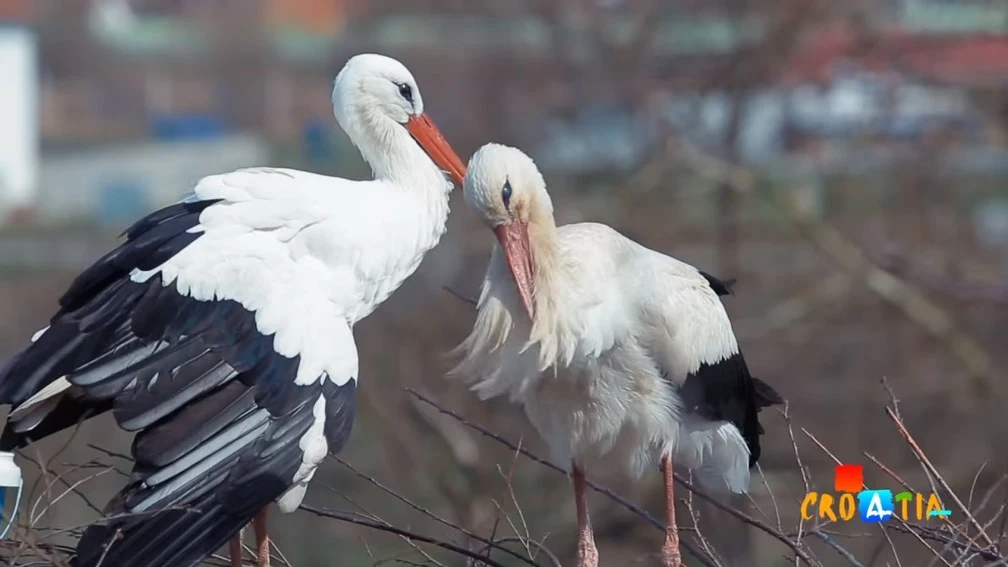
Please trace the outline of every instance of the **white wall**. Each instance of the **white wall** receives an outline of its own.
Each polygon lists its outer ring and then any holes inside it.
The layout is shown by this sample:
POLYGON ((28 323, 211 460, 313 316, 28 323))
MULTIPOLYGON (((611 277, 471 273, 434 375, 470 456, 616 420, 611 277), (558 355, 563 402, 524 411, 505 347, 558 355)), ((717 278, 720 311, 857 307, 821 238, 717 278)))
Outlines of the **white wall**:
POLYGON ((235 135, 207 140, 168 142, 144 142, 97 149, 81 150, 59 155, 47 155, 42 161, 38 196, 36 206, 40 221, 55 224, 70 221, 95 220, 103 203, 103 191, 112 184, 124 184, 136 190, 139 209, 132 213, 137 217, 160 207, 176 202, 191 190, 196 181, 205 176, 244 167, 269 165, 269 147, 257 136, 235 135))
MULTIPOLYGON (((37 183, 38 153, 38 118, 37 114, 38 84, 35 36, 31 31, 20 27, 0 25, 0 96, 0 213, 10 208, 33 203, 37 183)), ((2 223, 4 215, 0 214, 2 223)))

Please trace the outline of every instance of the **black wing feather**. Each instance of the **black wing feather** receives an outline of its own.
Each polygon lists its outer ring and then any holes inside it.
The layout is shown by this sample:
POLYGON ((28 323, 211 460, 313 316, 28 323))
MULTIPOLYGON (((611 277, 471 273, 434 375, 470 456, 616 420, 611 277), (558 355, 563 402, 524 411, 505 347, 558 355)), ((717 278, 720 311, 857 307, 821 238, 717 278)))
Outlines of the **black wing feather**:
POLYGON ((134 439, 131 452, 140 464, 161 467, 171 463, 220 432, 227 426, 243 416, 255 410, 254 392, 239 382, 232 381, 205 397, 203 403, 187 406, 181 409, 175 419, 160 422, 138 433, 134 439))
POLYGON ((0 437, 0 450, 11 451, 25 447, 37 441, 68 428, 73 427, 90 418, 101 414, 112 409, 112 400, 95 402, 63 396, 50 414, 37 425, 28 431, 20 431, 12 424, 8 424, 0 437))
POLYGON ((118 519, 88 529, 80 541, 73 566, 113 565, 194 567, 227 541, 260 510, 288 489, 303 457, 298 441, 314 423, 314 406, 320 395, 326 399, 325 435, 331 452, 340 450, 349 436, 353 419, 356 376, 338 386, 325 375, 305 387, 294 383, 301 358, 280 356, 273 349, 273 337, 258 332, 254 314, 233 300, 199 301, 182 295, 155 276, 142 284, 129 279, 133 269, 152 270, 199 238, 202 232, 189 230, 197 225, 200 212, 217 201, 182 202, 146 216, 125 232, 127 240, 77 277, 60 300, 61 307, 39 339, 0 368, 0 404, 19 404, 63 375, 72 385, 72 395, 63 396, 55 410, 31 430, 18 432, 9 423, 0 439, 0 449, 12 448, 78 423, 84 418, 111 410, 122 428, 137 431, 131 450, 136 462, 130 483, 117 495, 106 512, 118 519))
MULTIPOLYGON (((273 337, 255 332, 254 315, 233 301, 216 301, 212 309, 190 298, 180 299, 174 288, 151 282, 137 286, 157 286, 156 291, 137 289, 136 294, 145 296, 134 312, 133 331, 184 337, 173 345, 154 335, 139 337, 147 343, 155 341, 162 350, 127 370, 133 381, 115 394, 114 416, 125 430, 140 430, 131 450, 138 463, 133 482, 120 493, 121 508, 109 513, 126 515, 177 506, 193 507, 213 495, 213 501, 201 514, 224 514, 229 519, 205 519, 209 526, 196 537, 177 527, 198 521, 169 510, 141 520, 114 521, 81 541, 77 566, 88 567, 106 551, 98 543, 122 530, 105 557, 140 567, 167 564, 183 566, 196 565, 252 519, 256 513, 287 490, 303 456, 298 441, 314 422, 313 407, 320 394, 334 400, 326 413, 334 419, 325 430, 339 440, 330 449, 336 452, 349 435, 352 422, 354 379, 339 387, 322 387, 332 383, 326 376, 305 387, 293 383, 301 359, 279 356, 272 348, 273 337), (168 324, 137 320, 141 309, 148 316, 164 312, 155 305, 163 300, 176 308, 168 324), (151 522, 178 533, 171 537, 160 536, 148 543, 151 522)), ((103 387, 102 381, 82 385, 72 373, 68 379, 91 395, 103 387)), ((127 372, 121 371, 107 378, 120 381, 127 372)))
POLYGON ((130 272, 151 256, 153 250, 164 249, 168 257, 178 253, 202 234, 188 231, 198 225, 200 213, 219 200, 207 200, 175 204, 150 214, 126 231, 127 240, 76 277, 60 300, 60 308, 50 321, 49 329, 34 343, 25 349, 16 362, 4 367, 0 374, 0 404, 18 405, 50 383, 88 361, 98 358, 110 348, 109 329, 115 329, 128 317, 138 298, 135 292, 136 285, 128 279, 130 272), (180 246, 171 250, 165 246, 172 241, 180 246), (179 235, 188 235, 184 240, 175 240, 179 235))
POLYGON ((355 381, 353 379, 340 387, 329 381, 323 382, 323 395, 326 399, 326 418, 324 428, 324 432, 330 452, 335 453, 342 450, 349 438, 355 413, 355 381))
MULTIPOLYGON (((124 232, 128 240, 122 245, 109 253, 83 272, 72 282, 67 291, 59 301, 63 309, 57 316, 90 301, 94 294, 127 275, 150 255, 151 250, 160 248, 180 234, 184 233, 198 224, 199 213, 221 200, 204 200, 202 201, 185 201, 164 208, 145 217, 124 232), (170 224, 174 232, 161 228, 170 224), (153 235, 157 235, 161 240, 154 240, 153 235)), ((183 246, 170 255, 173 255, 186 246, 183 246)), ((198 237, 200 233, 193 233, 198 237)))

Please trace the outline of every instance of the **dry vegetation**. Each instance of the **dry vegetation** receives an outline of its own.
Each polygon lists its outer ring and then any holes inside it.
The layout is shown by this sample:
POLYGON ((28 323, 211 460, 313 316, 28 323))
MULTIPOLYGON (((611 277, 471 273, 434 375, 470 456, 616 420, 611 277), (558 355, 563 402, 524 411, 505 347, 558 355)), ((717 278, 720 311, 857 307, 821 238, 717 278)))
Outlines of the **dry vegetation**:
MULTIPOLYGON (((938 494, 952 516, 924 521, 906 521, 895 515, 886 523, 856 526, 865 533, 853 533, 830 520, 794 518, 801 501, 791 496, 816 490, 828 492, 833 479, 815 479, 807 463, 810 451, 840 465, 842 461, 806 427, 795 424, 788 407, 777 411, 793 452, 794 468, 800 476, 802 489, 796 492, 792 483, 774 482, 782 476, 758 473, 753 496, 741 507, 710 496, 677 473, 676 480, 687 492, 679 502, 684 519, 680 528, 688 565, 723 566, 739 564, 715 543, 726 531, 753 530, 775 542, 776 550, 758 560, 759 564, 848 565, 855 567, 878 564, 919 565, 926 557, 931 565, 1001 565, 1008 560, 1008 551, 1001 551, 1008 518, 1007 475, 1001 474, 984 491, 977 488, 984 467, 977 471, 966 495, 958 496, 903 423, 900 402, 884 379, 881 384, 890 399, 884 412, 927 478, 915 487, 870 452, 861 455, 883 473, 888 485, 915 492, 938 494), (882 538, 867 557, 857 551, 873 534, 882 538), (702 509, 724 516, 714 525, 702 509)), ((541 504, 522 505, 514 480, 534 465, 563 476, 564 470, 515 442, 471 421, 411 388, 405 389, 411 400, 440 417, 512 455, 511 459, 496 465, 501 492, 488 498, 494 509, 480 529, 441 515, 338 457, 333 459, 348 472, 380 492, 388 501, 425 519, 428 529, 418 530, 406 522, 394 521, 402 512, 378 516, 344 492, 322 485, 347 504, 336 509, 304 503, 299 514, 317 516, 316 522, 336 521, 394 535, 402 541, 399 549, 386 543, 380 553, 372 549, 363 533, 360 540, 370 564, 501 566, 510 565, 560 566, 562 562, 550 546, 570 547, 528 525, 527 514, 542 514, 541 504)), ((78 465, 57 464, 69 442, 47 461, 22 454, 40 473, 27 491, 26 505, 9 543, 2 544, 10 565, 65 564, 73 549, 66 543, 81 533, 85 526, 47 527, 47 515, 65 497, 77 498, 98 515, 101 510, 88 498, 89 484, 104 475, 126 477, 122 470, 130 457, 89 443, 98 458, 78 465)), ((656 530, 642 534, 640 548, 661 536, 665 526, 652 514, 611 489, 590 481, 589 487, 625 512, 627 527, 609 526, 609 521, 595 521, 604 541, 612 539, 611 533, 650 525, 656 530)), ((614 549, 609 549, 611 564, 648 565, 656 558, 627 548, 617 561, 614 549)), ((293 565, 281 548, 274 547, 274 565, 293 565)), ((226 557, 215 556, 206 565, 228 565, 226 557)))

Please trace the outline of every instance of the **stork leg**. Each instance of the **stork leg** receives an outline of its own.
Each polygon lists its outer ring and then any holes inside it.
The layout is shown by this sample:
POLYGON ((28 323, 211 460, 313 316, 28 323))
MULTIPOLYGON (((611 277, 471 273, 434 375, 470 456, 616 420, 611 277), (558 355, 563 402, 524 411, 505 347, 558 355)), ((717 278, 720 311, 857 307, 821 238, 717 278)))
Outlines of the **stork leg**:
POLYGON ((267 508, 263 508, 253 519, 253 523, 257 544, 257 563, 258 567, 270 567, 270 549, 269 536, 267 530, 267 508))
POLYGON ((577 567, 598 567, 598 552, 594 541, 593 534, 589 519, 585 489, 585 478, 583 472, 577 465, 572 463, 572 472, 575 496, 579 538, 577 553, 577 567))
POLYGON ((231 567, 243 567, 242 554, 242 537, 244 530, 244 528, 229 541, 229 554, 231 567))
POLYGON ((678 533, 675 516, 674 479, 671 458, 667 455, 662 457, 661 466, 664 479, 667 521, 666 532, 662 553, 662 567, 678 567, 682 566, 678 533))

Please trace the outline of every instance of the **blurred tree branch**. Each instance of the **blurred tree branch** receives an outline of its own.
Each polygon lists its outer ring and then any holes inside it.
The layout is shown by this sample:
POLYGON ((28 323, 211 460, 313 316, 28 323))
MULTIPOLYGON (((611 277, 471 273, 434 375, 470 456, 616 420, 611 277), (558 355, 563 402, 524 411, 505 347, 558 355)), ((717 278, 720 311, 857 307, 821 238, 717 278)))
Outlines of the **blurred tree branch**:
MULTIPOLYGON (((860 280, 880 298, 896 307, 909 319, 924 329, 948 349, 964 366, 978 395, 984 396, 1001 382, 994 373, 990 357, 980 344, 957 326, 952 316, 912 285, 881 268, 837 229, 813 215, 807 199, 808 192, 797 190, 783 195, 774 195, 774 199, 781 209, 788 213, 788 217, 820 251, 842 269, 860 280)), ((760 175, 751 169, 727 162, 700 150, 683 138, 670 138, 661 158, 655 160, 659 171, 668 167, 669 163, 682 163, 701 175, 725 183, 740 195, 750 195, 760 183, 760 175)), ((658 179, 662 175, 649 171, 649 179, 658 179)))

